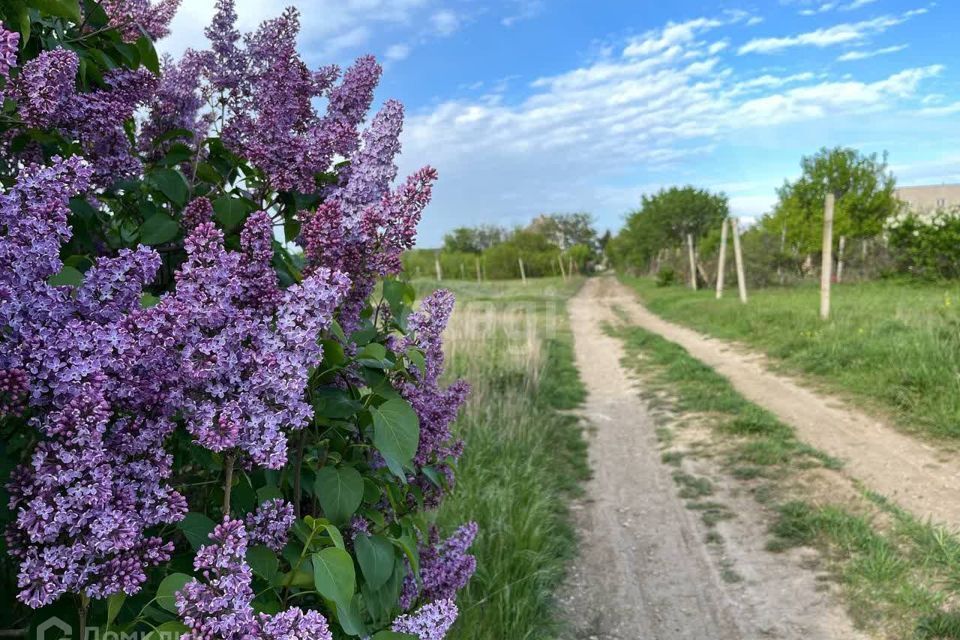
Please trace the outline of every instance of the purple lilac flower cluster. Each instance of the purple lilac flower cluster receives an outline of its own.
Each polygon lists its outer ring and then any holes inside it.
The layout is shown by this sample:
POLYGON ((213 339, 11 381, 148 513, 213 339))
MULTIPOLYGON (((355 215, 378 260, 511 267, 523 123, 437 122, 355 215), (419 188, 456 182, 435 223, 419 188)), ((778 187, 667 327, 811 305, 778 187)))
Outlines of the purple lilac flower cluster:
POLYGON ((14 187, 0 197, 0 323, 7 329, 0 343, 0 369, 24 372, 19 384, 29 388, 29 401, 35 414, 30 423, 44 436, 27 463, 14 470, 9 486, 11 509, 17 516, 7 530, 8 551, 20 561, 19 598, 33 608, 47 604, 66 592, 84 591, 93 597, 136 592, 146 578, 146 569, 167 559, 173 547, 146 533, 151 526, 178 521, 186 511, 185 500, 167 484, 173 459, 161 449, 173 425, 167 413, 157 410, 152 397, 137 393, 137 340, 126 321, 144 283, 152 279, 160 260, 146 248, 99 261, 79 288, 51 286, 46 279, 60 270, 59 248, 70 236, 68 198, 88 187, 93 170, 77 156, 66 161, 55 157, 52 167, 27 166, 14 187))
POLYGON ((194 561, 195 568, 203 576, 188 583, 176 596, 176 605, 183 621, 191 630, 182 636, 183 640, 286 640, 293 638, 304 640, 333 640, 326 619, 316 611, 304 611, 295 607, 273 614, 256 614, 253 609, 252 572, 245 559, 248 543, 248 534, 243 522, 228 517, 209 534, 212 543, 199 549, 194 561))
POLYGON ((308 423, 313 413, 303 394, 311 367, 318 365, 323 355, 315 337, 328 326, 349 285, 345 277, 324 269, 280 293, 271 264, 272 225, 266 213, 254 213, 248 219, 241 235, 241 252, 226 251, 222 233, 210 222, 199 224, 186 240, 187 259, 176 276, 176 290, 137 317, 148 340, 155 369, 175 371, 181 391, 178 405, 190 431, 201 445, 214 451, 240 449, 255 464, 278 469, 286 462, 286 429, 298 429, 308 423))
POLYGON ((410 572, 405 578, 399 603, 402 610, 409 610, 417 600, 424 602, 432 602, 444 600, 453 600, 459 590, 466 586, 476 569, 476 558, 467 553, 475 538, 479 528, 475 522, 470 522, 457 529, 452 536, 441 542, 437 528, 431 529, 430 536, 426 542, 419 545, 420 563, 420 572, 419 577, 410 572))
POLYGON ((391 629, 395 632, 413 635, 421 640, 443 640, 458 616, 458 609, 452 599, 443 599, 425 605, 412 614, 404 614, 400 616, 393 622, 391 629))
POLYGON ((26 406, 26 399, 29 393, 29 384, 26 372, 19 369, 10 369, 8 370, 0 370, 0 418, 7 415, 19 415, 26 406))
POLYGON ((474 521, 460 527, 446 540, 440 541, 437 531, 433 530, 428 544, 421 546, 420 553, 422 590, 421 597, 428 602, 454 598, 459 590, 466 586, 476 569, 476 558, 467 553, 475 538, 479 528, 474 521))
POLYGON ((100 0, 100 4, 110 18, 112 26, 118 29, 126 41, 135 41, 145 34, 153 40, 160 40, 169 34, 169 26, 183 0, 160 0, 156 3, 149 0, 100 0))
MULTIPOLYGON (((344 276, 321 269, 281 294, 269 265, 272 228, 264 213, 252 215, 243 231, 240 252, 225 251, 221 233, 210 223, 199 224, 186 242, 188 258, 177 275, 177 290, 149 309, 138 309, 141 292, 160 266, 158 254, 144 247, 99 260, 78 288, 51 286, 46 279, 60 270, 59 248, 70 236, 68 199, 91 184, 92 168, 76 157, 24 170, 16 186, 0 198, 0 320, 7 329, 0 346, 0 370, 24 372, 18 388, 29 387, 30 404, 38 410, 33 425, 45 436, 28 463, 17 471, 10 485, 11 507, 18 515, 7 534, 11 553, 21 561, 20 598, 31 606, 45 605, 66 591, 83 591, 98 597, 121 591, 133 593, 145 579, 145 568, 165 560, 171 548, 145 533, 151 526, 178 521, 187 510, 183 498, 166 484, 173 461, 162 449, 178 411, 201 444, 215 450, 236 449, 263 466, 281 467, 286 457, 285 429, 303 426, 312 415, 303 397, 309 370, 323 358, 316 336, 330 321, 349 284, 344 276)), ((291 517, 287 506, 272 504, 257 519, 263 542, 276 546, 291 517)))
MULTIPOLYGON (((163 447, 180 420, 201 447, 239 457, 241 463, 277 469, 286 464, 288 431, 306 426, 314 414, 303 393, 323 354, 317 336, 337 318, 348 334, 356 325, 377 279, 401 271, 400 254, 413 246, 417 226, 438 175, 426 166, 395 188, 403 106, 389 100, 360 133, 382 70, 372 57, 362 57, 342 74, 335 65, 311 71, 295 50, 300 15, 292 9, 241 38, 233 0, 218 0, 208 51, 189 51, 180 62, 164 61, 162 76, 119 68, 104 74, 102 88, 82 93, 77 90, 78 56, 67 48, 43 51, 15 73, 19 34, 0 28, 0 98, 13 100, 25 125, 56 132, 84 155, 40 166, 29 159, 42 156, 34 145, 18 153, 18 181, 0 199, 0 416, 25 413, 40 439, 29 460, 14 471, 8 487, 15 519, 6 531, 9 551, 20 563, 19 598, 31 607, 44 606, 69 591, 97 598, 139 591, 150 568, 168 560, 173 546, 150 533, 159 525, 178 522, 188 510, 184 498, 170 486, 173 460, 163 447), (143 246, 98 258, 78 286, 48 284, 63 267, 59 251, 71 238, 69 199, 142 174, 140 156, 156 159, 172 145, 165 134, 181 128, 192 134, 197 154, 211 129, 231 151, 263 173, 253 200, 277 191, 320 192, 322 205, 303 218, 300 241, 308 260, 303 281, 282 290, 273 269, 273 222, 268 212, 251 213, 240 232, 239 250, 227 249, 208 198, 194 198, 181 214, 186 259, 175 275, 175 290, 147 309, 139 303, 162 263, 156 251, 143 246), (126 130, 135 113, 148 109, 135 144, 126 130), (319 97, 328 103, 322 115, 313 108, 319 97)), ((248 543, 282 550, 294 520, 292 504, 271 499, 241 521, 226 517, 194 560, 201 575, 179 594, 177 604, 193 638, 331 639, 327 622, 320 613, 292 608, 273 615, 253 613, 250 568, 244 560, 248 543)), ((422 433, 416 463, 436 466, 452 481, 451 461, 462 451, 448 429, 469 390, 462 380, 442 389, 443 354, 440 337, 453 307, 452 295, 439 291, 409 318, 409 335, 395 340, 396 350, 421 349, 427 364, 397 388, 419 414, 422 433)), ((421 583, 405 584, 404 611, 417 599, 425 606, 396 620, 393 629, 431 640, 442 638, 457 616, 452 599, 474 571, 476 561, 466 553, 477 531, 471 523, 442 543, 434 530, 422 549, 421 583)), ((164 36, 180 0, 103 0, 101 4, 126 41, 164 36)), ((430 507, 438 504, 441 493, 420 477, 430 507)), ((350 533, 366 533, 371 523, 357 517, 350 533)))
POLYGON ((7 78, 11 69, 17 66, 17 55, 20 37, 18 32, 9 31, 4 28, 1 20, 0 23, 0 77, 7 78))
MULTIPOLYGON (((398 390, 417 412, 420 425, 420 438, 415 461, 418 465, 433 465, 443 474, 449 489, 455 480, 451 464, 462 455, 463 443, 453 437, 451 426, 469 393, 469 384, 459 379, 445 388, 439 383, 444 370, 444 355, 442 343, 442 334, 448 323, 455 302, 453 294, 445 290, 438 290, 423 300, 419 310, 411 314, 407 321, 408 335, 395 341, 391 349, 401 353, 412 347, 423 352, 425 365, 422 371, 414 364, 412 368, 413 380, 397 381, 398 390)), ((443 491, 427 478, 417 477, 412 481, 422 489, 425 503, 431 508, 439 505, 443 491)))
POLYGON ((255 512, 246 514, 245 525, 249 533, 249 538, 252 542, 264 545, 277 552, 281 551, 287 542, 289 530, 292 526, 295 520, 293 505, 281 499, 274 499, 262 503, 255 512))
POLYGON ((85 157, 92 163, 95 183, 104 186, 135 174, 141 167, 123 126, 140 107, 145 105, 156 89, 157 77, 142 68, 136 71, 115 69, 104 76, 106 88, 84 93, 75 90, 80 60, 75 52, 65 49, 45 51, 24 65, 18 77, 4 93, 17 103, 19 115, 29 127, 58 130, 67 139, 75 140, 81 145, 85 157))
POLYGON ((350 156, 359 144, 357 130, 371 104, 382 69, 371 56, 362 57, 346 71, 338 85, 339 69, 332 65, 312 72, 296 52, 296 38, 300 30, 299 11, 290 7, 278 18, 264 22, 256 32, 242 37, 236 27, 237 17, 234 0, 218 0, 213 22, 205 32, 210 42, 210 49, 202 52, 188 52, 182 64, 187 64, 191 71, 172 79, 163 94, 157 97, 154 108, 157 119, 174 112, 177 105, 191 107, 182 114, 194 114, 190 93, 215 106, 223 140, 230 149, 264 172, 273 190, 296 190, 307 194, 316 190, 315 175, 329 170, 335 155, 350 156), (327 107, 325 115, 318 115, 311 102, 318 98, 326 98, 327 107))

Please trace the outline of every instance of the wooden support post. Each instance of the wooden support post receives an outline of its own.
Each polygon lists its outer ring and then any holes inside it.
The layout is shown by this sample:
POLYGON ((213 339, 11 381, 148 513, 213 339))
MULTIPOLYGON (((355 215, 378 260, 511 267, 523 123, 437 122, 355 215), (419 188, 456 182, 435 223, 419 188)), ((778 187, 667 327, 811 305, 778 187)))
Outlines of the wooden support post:
POLYGON ((697 274, 693 240, 692 234, 687 233, 687 240, 690 274, 690 286, 692 290, 697 291, 697 274))
POLYGON ((435 265, 436 277, 438 281, 442 281, 442 271, 440 263, 439 256, 435 254, 435 265))
POLYGON ((699 259, 699 256, 695 253, 695 259, 697 271, 704 282, 707 283, 709 282, 709 277, 703 265, 699 259))
POLYGON ((477 281, 478 283, 482 283, 482 275, 481 270, 480 259, 478 256, 476 259, 476 273, 477 281))
POLYGON ((723 294, 727 240, 728 228, 728 220, 724 218, 721 228, 721 236, 718 263, 718 267, 716 289, 716 299, 721 299, 723 294))
POLYGON ((518 260, 520 271, 522 281, 525 286, 527 282, 524 265, 522 258, 518 258, 518 260))
POLYGON ((743 260, 737 218, 731 218, 731 231, 733 238, 734 251, 737 279, 740 299, 743 304, 747 303, 747 293, 744 270, 743 260))
POLYGON ((786 236, 786 232, 787 230, 786 225, 783 225, 781 231, 780 246, 779 251, 777 271, 778 281, 782 286, 784 283, 784 276, 782 262, 785 250, 786 236))
POLYGON ((844 256, 846 240, 844 235, 840 235, 837 260, 837 274, 836 278, 838 283, 842 282, 843 271, 844 267, 844 256))
POLYGON ((567 279, 567 274, 565 270, 562 258, 562 256, 558 256, 558 261, 562 278, 565 282, 567 279))
POLYGON ((463 263, 461 261, 460 266, 461 280, 466 280, 465 273, 465 267, 463 263))
POLYGON ((834 194, 827 194, 825 201, 822 250, 820 316, 824 320, 828 319, 830 314, 832 267, 832 238, 835 198, 834 194))

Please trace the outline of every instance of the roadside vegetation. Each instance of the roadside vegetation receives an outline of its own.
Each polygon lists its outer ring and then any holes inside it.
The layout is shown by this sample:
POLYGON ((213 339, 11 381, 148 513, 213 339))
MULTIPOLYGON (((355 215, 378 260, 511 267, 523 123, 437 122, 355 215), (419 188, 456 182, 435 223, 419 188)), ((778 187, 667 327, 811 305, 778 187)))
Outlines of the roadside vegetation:
POLYGON ((592 216, 586 213, 540 215, 527 225, 510 229, 494 225, 456 228, 445 235, 443 247, 439 249, 417 249, 406 252, 403 258, 404 269, 412 277, 437 277, 440 269, 439 277, 476 281, 555 277, 566 277, 587 273, 600 261, 604 245, 609 236, 599 237, 593 225, 592 216))
MULTIPOLYGON (((798 441, 790 427, 739 395, 725 378, 690 356, 683 348, 643 329, 619 326, 610 330, 624 340, 627 351, 626 363, 643 378, 646 391, 656 394, 657 402, 668 406, 670 417, 659 428, 664 463, 677 467, 674 476, 679 496, 688 500, 687 508, 700 512, 708 529, 707 542, 723 547, 724 540, 715 527, 719 521, 737 516, 715 496, 711 480, 680 469, 685 458, 702 456, 719 459, 722 472, 741 483, 745 491, 766 507, 770 523, 769 552, 783 552, 798 545, 819 548, 828 573, 840 584, 847 608, 857 625, 884 639, 916 638, 926 640, 960 638, 960 616, 953 610, 960 591, 960 541, 955 534, 916 519, 876 494, 865 491, 837 472, 837 462, 798 441), (712 442, 679 448, 674 444, 685 424, 709 424, 712 442)), ((735 566, 724 566, 722 574, 727 581, 739 580, 735 566)))
POLYGON ((762 350, 790 370, 810 375, 831 388, 846 392, 864 406, 892 414, 902 430, 941 439, 960 439, 960 394, 957 389, 960 378, 960 283, 925 284, 912 281, 878 281, 836 286, 834 290, 832 319, 825 323, 818 317, 818 289, 812 286, 765 289, 751 292, 749 304, 743 305, 732 295, 716 301, 713 292, 695 292, 679 287, 658 287, 652 279, 629 277, 623 279, 639 293, 645 305, 656 314, 719 338, 736 340, 762 350))
POLYGON ((458 468, 457 487, 440 512, 440 522, 458 523, 466 515, 478 522, 480 533, 472 548, 479 567, 470 584, 458 597, 461 614, 449 637, 456 640, 500 638, 555 638, 559 629, 553 597, 577 545, 566 508, 587 475, 586 447, 577 418, 562 411, 576 407, 586 394, 573 362, 572 338, 567 325, 565 303, 582 281, 557 278, 526 287, 517 281, 490 283, 415 281, 420 295, 442 286, 457 294, 457 306, 445 336, 451 377, 469 379, 473 390, 456 427, 456 434, 464 439, 467 448, 458 468))

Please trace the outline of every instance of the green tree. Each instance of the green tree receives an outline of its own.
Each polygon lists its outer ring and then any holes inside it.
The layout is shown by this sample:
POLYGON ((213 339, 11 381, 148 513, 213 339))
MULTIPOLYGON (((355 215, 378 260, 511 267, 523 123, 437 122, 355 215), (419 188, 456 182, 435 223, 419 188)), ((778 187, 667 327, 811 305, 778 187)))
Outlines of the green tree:
POLYGON ((829 193, 835 194, 834 232, 837 237, 859 238, 875 236, 881 232, 884 221, 897 211, 899 204, 894 194, 895 178, 888 168, 886 155, 865 155, 854 149, 838 147, 831 149, 824 148, 812 156, 804 156, 801 162, 802 174, 795 182, 786 181, 778 191, 779 200, 772 215, 765 217, 762 223, 767 232, 779 234, 786 227, 788 245, 797 247, 801 252, 816 252, 821 246, 825 197, 829 193))
POLYGON ((520 278, 519 259, 523 259, 527 277, 540 277, 553 275, 556 270, 555 265, 561 251, 544 235, 528 229, 522 229, 513 233, 509 239, 487 250, 484 255, 488 277, 492 279, 520 278))
POLYGON ((459 227, 444 235, 444 250, 453 253, 480 253, 504 241, 508 235, 506 230, 496 225, 481 225, 474 227, 459 227))
POLYGON ((720 225, 729 214, 728 198, 722 193, 714 193, 691 186, 663 188, 655 194, 643 197, 640 209, 628 215, 624 227, 612 242, 610 253, 614 263, 622 267, 645 267, 661 249, 674 247, 684 243, 688 234, 698 241, 720 225))
POLYGON ((597 233, 593 225, 593 218, 589 213, 575 213, 541 215, 531 223, 530 229, 544 236, 564 252, 575 245, 584 245, 595 249, 597 242, 597 233))

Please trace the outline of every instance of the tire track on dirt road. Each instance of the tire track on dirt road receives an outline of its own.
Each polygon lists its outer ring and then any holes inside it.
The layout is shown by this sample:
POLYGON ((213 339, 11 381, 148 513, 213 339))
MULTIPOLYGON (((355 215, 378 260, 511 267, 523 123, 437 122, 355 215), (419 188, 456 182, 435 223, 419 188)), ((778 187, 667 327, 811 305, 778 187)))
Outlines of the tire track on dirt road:
POLYGON ((633 292, 612 277, 602 277, 587 283, 594 295, 624 310, 633 323, 683 347, 694 357, 726 377, 745 398, 775 414, 779 419, 794 428, 799 439, 844 462, 844 474, 862 483, 868 489, 883 495, 921 519, 928 519, 955 529, 960 528, 960 456, 942 451, 898 431, 878 420, 845 405, 841 400, 810 390, 787 377, 770 371, 765 357, 726 342, 708 337, 660 318, 641 305, 633 292))
POLYGON ((744 578, 735 584, 724 580, 718 556, 708 548, 702 523, 677 494, 670 467, 662 463, 653 420, 634 380, 620 364, 624 353, 621 342, 605 333, 603 324, 617 322, 613 304, 623 296, 604 279, 591 279, 569 304, 577 367, 589 393, 582 414, 595 427, 588 438, 593 475, 586 487, 587 497, 575 511, 581 542, 563 601, 578 640, 752 640, 763 638, 822 640, 861 638, 829 594, 819 589, 814 575, 787 556, 764 552, 767 525, 752 498, 743 495, 734 526, 739 533, 729 547, 744 578))

